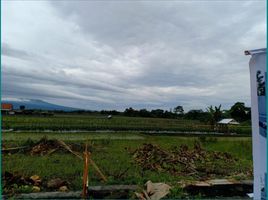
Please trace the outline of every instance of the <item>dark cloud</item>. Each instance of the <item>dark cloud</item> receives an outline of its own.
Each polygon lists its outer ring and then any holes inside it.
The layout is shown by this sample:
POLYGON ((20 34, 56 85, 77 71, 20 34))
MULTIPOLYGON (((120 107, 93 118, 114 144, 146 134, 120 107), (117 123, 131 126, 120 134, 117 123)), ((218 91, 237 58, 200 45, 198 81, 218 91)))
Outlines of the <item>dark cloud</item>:
POLYGON ((263 48, 266 44, 266 1, 159 1, 155 2, 147 1, 40 1, 23 3, 19 2, 3 2, 3 38, 5 42, 3 46, 2 95, 29 98, 40 98, 56 103, 77 107, 76 105, 92 109, 123 109, 128 106, 140 108, 169 108, 181 104, 188 109, 221 104, 228 106, 237 101, 243 101, 249 104, 249 77, 248 62, 249 58, 243 55, 244 50, 248 49, 263 48))

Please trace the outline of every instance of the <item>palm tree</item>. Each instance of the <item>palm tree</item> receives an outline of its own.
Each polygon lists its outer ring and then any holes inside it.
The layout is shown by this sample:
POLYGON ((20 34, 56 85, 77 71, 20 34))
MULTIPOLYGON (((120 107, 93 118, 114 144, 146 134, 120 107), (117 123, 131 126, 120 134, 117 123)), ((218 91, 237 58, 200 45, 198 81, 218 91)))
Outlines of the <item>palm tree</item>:
POLYGON ((209 121, 210 124, 212 129, 213 128, 214 129, 216 122, 218 122, 220 119, 222 115, 221 106, 222 105, 217 106, 219 107, 215 106, 214 109, 212 105, 210 106, 206 109, 210 116, 209 121))

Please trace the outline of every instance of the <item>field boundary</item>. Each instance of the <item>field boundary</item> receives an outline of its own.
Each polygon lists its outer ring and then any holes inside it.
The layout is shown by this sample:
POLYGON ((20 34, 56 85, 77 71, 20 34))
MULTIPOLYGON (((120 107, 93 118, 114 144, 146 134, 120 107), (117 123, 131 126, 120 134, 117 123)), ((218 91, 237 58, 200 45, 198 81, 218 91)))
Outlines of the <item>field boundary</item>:
POLYGON ((35 130, 14 130, 10 129, 6 130, 5 129, 1 131, 4 133, 12 132, 10 133, 18 133, 22 132, 31 133, 101 133, 126 133, 124 132, 139 134, 154 136, 206 136, 227 137, 225 136, 232 137, 252 137, 252 135, 250 134, 246 134, 228 133, 230 134, 215 132, 210 132, 190 131, 192 132, 186 131, 153 131, 133 130, 117 130, 119 131, 111 130, 88 130, 90 131, 84 130, 35 130))

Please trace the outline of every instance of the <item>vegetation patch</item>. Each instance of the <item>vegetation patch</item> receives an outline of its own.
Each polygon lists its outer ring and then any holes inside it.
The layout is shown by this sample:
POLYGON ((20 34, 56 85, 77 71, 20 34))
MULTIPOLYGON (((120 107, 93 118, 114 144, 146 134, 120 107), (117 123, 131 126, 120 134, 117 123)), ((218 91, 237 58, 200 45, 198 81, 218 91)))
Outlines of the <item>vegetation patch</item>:
MULTIPOLYGON (((55 114, 54 116, 45 116, 47 117, 39 116, 3 116, 2 121, 2 128, 8 130, 23 130, 42 131, 46 130, 57 131, 97 131, 101 130, 124 131, 168 131, 191 132, 216 132, 214 125, 207 123, 202 122, 198 120, 186 119, 178 118, 180 119, 157 118, 135 117, 115 116, 109 120, 106 115, 75 115, 67 114, 63 115, 59 114, 55 114)), ((230 133, 245 134, 251 134, 251 127, 247 125, 237 126, 229 126, 230 133)), ((212 116, 211 119, 215 119, 212 116)), ((215 123, 215 121, 211 120, 215 123)))

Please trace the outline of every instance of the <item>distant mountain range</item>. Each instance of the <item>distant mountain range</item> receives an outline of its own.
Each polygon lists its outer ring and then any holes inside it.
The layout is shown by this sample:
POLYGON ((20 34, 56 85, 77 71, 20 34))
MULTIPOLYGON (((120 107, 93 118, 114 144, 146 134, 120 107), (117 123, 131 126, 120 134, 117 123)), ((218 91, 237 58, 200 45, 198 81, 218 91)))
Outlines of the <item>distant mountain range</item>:
POLYGON ((45 110, 53 110, 70 111, 81 110, 81 109, 69 107, 58 105, 46 102, 41 100, 35 99, 28 99, 20 98, 18 99, 12 98, 8 99, 2 99, 1 103, 9 103, 13 105, 13 109, 19 109, 21 105, 22 106, 26 106, 25 107, 26 110, 30 109, 45 110))

